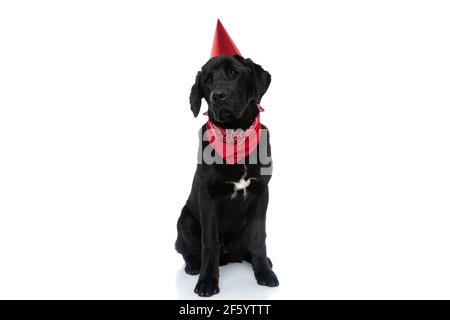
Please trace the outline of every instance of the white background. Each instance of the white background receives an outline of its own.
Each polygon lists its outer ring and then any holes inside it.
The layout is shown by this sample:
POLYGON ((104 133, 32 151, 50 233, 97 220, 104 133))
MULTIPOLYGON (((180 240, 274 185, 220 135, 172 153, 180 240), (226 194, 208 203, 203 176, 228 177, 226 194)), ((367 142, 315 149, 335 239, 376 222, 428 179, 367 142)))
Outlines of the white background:
POLYGON ((273 289, 258 286, 247 263, 221 267, 221 292, 216 298, 358 299, 375 298, 450 298, 450 140, 450 4, 446 1, 222 1, 3 1, 0 5, 0 298, 135 298, 140 299, 197 298, 192 292, 197 278, 183 274, 183 259, 175 252, 176 220, 189 192, 196 161, 197 130, 206 120, 204 116, 193 119, 187 98, 197 71, 209 57, 216 20, 220 18, 243 55, 261 64, 272 74, 273 82, 263 100, 262 122, 271 129, 274 167, 268 216, 268 251, 280 280, 280 287, 273 289))

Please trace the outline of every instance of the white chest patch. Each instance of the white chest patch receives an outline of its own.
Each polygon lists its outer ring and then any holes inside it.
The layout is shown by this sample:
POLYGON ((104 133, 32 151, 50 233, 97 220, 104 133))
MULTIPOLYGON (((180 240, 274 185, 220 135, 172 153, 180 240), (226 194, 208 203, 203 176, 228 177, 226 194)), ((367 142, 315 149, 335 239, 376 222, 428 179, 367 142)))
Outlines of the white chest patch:
POLYGON ((245 189, 250 185, 252 177, 246 180, 242 178, 237 182, 233 182, 235 190, 236 191, 240 190, 245 189))
POLYGON ((245 198, 247 195, 247 187, 250 185, 251 181, 252 180, 257 179, 252 177, 245 180, 243 176, 238 182, 231 181, 231 182, 234 186, 234 191, 232 195, 231 194, 231 199, 232 199, 236 198, 237 194, 237 193, 239 190, 243 190, 243 197, 245 198))

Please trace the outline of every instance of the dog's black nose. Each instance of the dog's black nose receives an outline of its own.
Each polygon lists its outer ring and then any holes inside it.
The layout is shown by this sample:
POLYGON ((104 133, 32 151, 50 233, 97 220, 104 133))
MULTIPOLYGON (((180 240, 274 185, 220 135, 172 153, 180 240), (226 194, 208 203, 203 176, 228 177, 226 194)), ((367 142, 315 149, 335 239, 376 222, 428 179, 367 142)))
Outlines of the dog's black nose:
POLYGON ((226 95, 224 91, 220 90, 214 90, 211 94, 211 100, 213 101, 217 101, 221 100, 222 101, 226 100, 226 95))

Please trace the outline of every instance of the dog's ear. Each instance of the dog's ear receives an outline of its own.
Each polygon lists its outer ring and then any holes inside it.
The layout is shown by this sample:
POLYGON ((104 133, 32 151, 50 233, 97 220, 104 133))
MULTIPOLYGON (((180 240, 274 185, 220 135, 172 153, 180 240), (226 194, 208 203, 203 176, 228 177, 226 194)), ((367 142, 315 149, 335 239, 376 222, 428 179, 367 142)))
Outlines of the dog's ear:
POLYGON ((259 65, 255 63, 250 59, 246 59, 242 62, 251 69, 252 84, 253 88, 252 90, 254 97, 256 103, 259 104, 262 97, 268 89, 271 82, 271 77, 270 73, 266 71, 259 65))
POLYGON ((199 113, 201 106, 203 96, 202 91, 200 85, 201 79, 200 81, 201 75, 201 74, 200 70, 197 74, 195 82, 191 89, 190 98, 190 103, 191 109, 194 115, 194 117, 197 117, 199 113))

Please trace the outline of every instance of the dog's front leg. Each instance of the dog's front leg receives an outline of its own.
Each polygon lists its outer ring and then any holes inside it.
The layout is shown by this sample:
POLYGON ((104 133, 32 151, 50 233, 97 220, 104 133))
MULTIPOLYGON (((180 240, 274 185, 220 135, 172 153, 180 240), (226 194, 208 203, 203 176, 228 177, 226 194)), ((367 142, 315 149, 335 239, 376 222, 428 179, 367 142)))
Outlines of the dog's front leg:
POLYGON ((272 271, 272 265, 266 254, 266 246, 265 242, 266 236, 266 213, 268 202, 268 190, 266 187, 265 190, 253 207, 254 213, 254 219, 249 223, 248 230, 248 241, 247 245, 251 256, 251 262, 257 282, 258 284, 273 287, 278 286, 279 284, 276 274, 272 271))
POLYGON ((219 279, 219 261, 220 247, 218 230, 216 209, 213 200, 209 199, 204 201, 201 205, 200 220, 201 218, 201 232, 202 254, 202 262, 200 272, 199 279, 194 291, 200 296, 211 296, 220 292, 218 283, 219 279))

